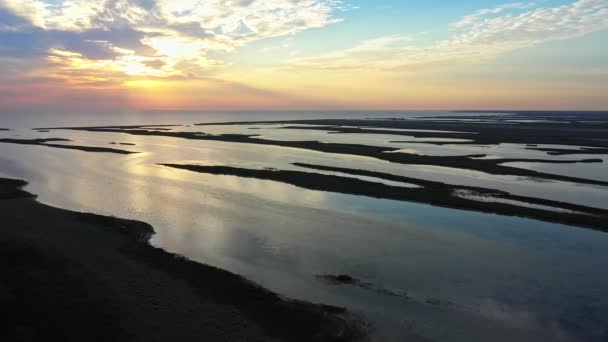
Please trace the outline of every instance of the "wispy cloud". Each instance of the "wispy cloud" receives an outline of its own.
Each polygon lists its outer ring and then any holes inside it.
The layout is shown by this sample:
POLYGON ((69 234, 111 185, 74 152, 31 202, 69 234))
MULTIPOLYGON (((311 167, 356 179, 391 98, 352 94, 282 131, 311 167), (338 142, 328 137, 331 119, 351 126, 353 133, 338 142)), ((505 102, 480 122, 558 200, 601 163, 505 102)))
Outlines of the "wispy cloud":
POLYGON ((573 38, 608 28, 608 0, 579 0, 570 4, 548 8, 538 7, 533 3, 511 3, 493 8, 483 9, 466 16, 452 25, 453 30, 450 38, 428 46, 420 46, 409 43, 410 37, 390 36, 365 41, 353 48, 332 52, 318 56, 291 60, 288 66, 299 68, 334 69, 349 69, 362 68, 386 70, 439 63, 459 61, 475 61, 517 49, 534 46, 546 42, 573 38))
POLYGON ((477 24, 480 20, 484 20, 490 16, 494 15, 498 15, 511 10, 516 10, 529 9, 534 7, 537 4, 533 2, 516 2, 514 3, 509 3, 498 6, 497 7, 481 9, 476 11, 475 12, 464 17, 460 20, 452 24, 452 26, 457 28, 461 28, 477 24))
POLYGON ((443 43, 443 45, 488 46, 499 47, 503 49, 512 49, 529 46, 549 41, 568 39, 608 28, 608 0, 580 0, 571 4, 550 8, 537 8, 519 13, 506 13, 505 15, 492 17, 488 14, 480 16, 472 22, 461 22, 461 26, 465 31, 458 34, 449 41, 443 43))

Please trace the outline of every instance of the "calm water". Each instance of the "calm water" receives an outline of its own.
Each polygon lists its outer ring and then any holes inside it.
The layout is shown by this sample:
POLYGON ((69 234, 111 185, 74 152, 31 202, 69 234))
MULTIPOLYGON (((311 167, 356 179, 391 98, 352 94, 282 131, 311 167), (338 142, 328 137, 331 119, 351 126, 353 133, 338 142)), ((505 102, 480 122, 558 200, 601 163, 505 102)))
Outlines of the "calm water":
MULTIPOLYGON (((39 195, 39 201, 60 207, 147 221, 155 227, 154 245, 243 275, 286 296, 347 307, 366 316, 375 326, 374 338, 379 341, 400 341, 415 334, 436 341, 492 340, 497 341, 604 341, 608 335, 608 272, 603 271, 608 261, 608 233, 518 218, 447 209, 418 204, 307 190, 276 182, 192 173, 155 165, 168 162, 297 169, 289 163, 300 162, 367 169, 458 184, 490 187, 520 194, 608 208, 608 188, 498 176, 450 168, 393 164, 373 159, 278 147, 120 134, 65 131, 38 134, 29 127, 146 124, 191 124, 201 122, 309 118, 437 115, 446 113, 325 112, 157 113, 90 115, 25 115, 0 117, 0 126, 15 129, 0 133, 0 137, 65 137, 80 145, 112 147, 109 142, 129 142, 137 145, 119 147, 143 153, 125 156, 0 143, 0 173, 4 176, 29 180, 28 190, 39 195), (315 274, 347 274, 385 288, 409 293, 410 300, 354 287, 332 287, 316 280, 315 274), (427 298, 453 302, 454 306, 427 305, 427 298)), ((240 126, 179 127, 178 129, 211 132, 256 133, 274 139, 335 141, 400 147, 410 153, 457 155, 479 153, 499 156, 548 157, 517 145, 474 146, 436 146, 422 142, 391 144, 390 140, 409 140, 402 137, 378 135, 332 135, 316 131, 282 131, 268 127, 260 133, 240 126)), ((608 170, 604 164, 518 165, 517 166, 604 180, 608 170)))

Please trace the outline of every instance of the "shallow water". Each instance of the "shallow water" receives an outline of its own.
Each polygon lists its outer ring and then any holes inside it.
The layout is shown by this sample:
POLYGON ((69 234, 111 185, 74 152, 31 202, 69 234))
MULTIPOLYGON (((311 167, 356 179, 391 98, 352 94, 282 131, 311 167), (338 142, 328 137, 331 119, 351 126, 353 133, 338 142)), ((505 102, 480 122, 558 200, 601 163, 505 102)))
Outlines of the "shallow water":
MULTIPOLYGON (((74 141, 57 143, 117 148, 132 151, 148 151, 153 152, 151 163, 181 163, 225 165, 250 168, 261 167, 305 171, 311 170, 291 165, 295 162, 369 170, 460 185, 484 187, 510 192, 517 195, 535 197, 552 200, 556 198, 570 203, 608 209, 608 189, 604 187, 558 181, 543 180, 512 176, 494 175, 476 171, 428 165, 411 165, 397 164, 373 158, 338 154, 330 154, 302 149, 246 144, 149 136, 141 136, 117 133, 72 131, 53 131, 49 133, 40 133, 29 130, 19 130, 12 133, 19 132, 21 139, 40 137, 46 138, 53 137, 67 138, 74 141), (135 146, 112 145, 109 142, 120 142, 135 143, 135 146)), ((581 167, 594 164, 575 164, 581 167)), ((330 172, 314 171, 320 173, 332 174, 330 172)), ((49 149, 44 147, 33 147, 36 148, 49 149)))
MULTIPOLYGON (((60 207, 147 221, 156 228, 153 245, 244 275, 270 289, 291 297, 345 306, 368 317, 376 327, 374 337, 380 341, 401 341, 412 334, 424 336, 435 341, 493 340, 498 341, 553 341, 602 340, 608 308, 608 274, 602 271, 608 261, 608 234, 591 230, 518 218, 441 208, 427 205, 308 190, 277 182, 202 174, 159 166, 160 162, 196 163, 254 168, 267 167, 317 172, 290 165, 295 162, 366 169, 457 184, 489 187, 519 194, 608 208, 608 188, 560 182, 543 182, 442 167, 393 164, 373 159, 288 148, 124 134, 63 131, 40 133, 28 130, 17 130, 0 134, 19 134, 21 138, 44 137, 66 137, 74 140, 72 144, 109 147, 144 152, 130 156, 7 144, 0 144, 0 172, 5 176, 30 180, 27 190, 39 195, 39 201, 60 207), (407 291, 410 300, 352 287, 334 287, 318 281, 315 275, 344 273, 391 290, 407 291), (426 303, 428 298, 452 302, 454 306, 426 303), (136 146, 109 145, 109 142, 129 142, 136 146)), ((191 114, 141 122, 134 117, 102 124, 196 123, 205 121, 205 116, 191 114)), ((354 133, 339 139, 358 139, 354 133)), ((214 121, 229 121, 235 118, 218 118, 214 121)), ((551 164, 557 169, 570 166, 551 164)), ((45 125, 30 123, 34 127, 45 125)))

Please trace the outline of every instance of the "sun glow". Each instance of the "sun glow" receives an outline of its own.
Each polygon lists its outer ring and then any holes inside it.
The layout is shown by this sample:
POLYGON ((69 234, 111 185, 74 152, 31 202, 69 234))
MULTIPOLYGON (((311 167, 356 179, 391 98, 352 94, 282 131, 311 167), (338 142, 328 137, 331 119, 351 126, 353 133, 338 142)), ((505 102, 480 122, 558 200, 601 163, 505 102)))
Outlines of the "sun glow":
POLYGON ((154 48, 159 53, 171 57, 180 57, 186 59, 198 58, 201 54, 201 50, 205 47, 205 44, 201 42, 191 41, 184 39, 173 37, 168 37, 164 38, 152 38, 145 41, 149 46, 154 48))
POLYGON ((128 50, 120 50, 122 54, 112 60, 108 59, 96 60, 89 59, 79 53, 61 49, 49 49, 49 54, 46 59, 57 66, 62 70, 87 70, 93 72, 116 72, 128 76, 144 76, 167 77, 179 74, 179 72, 174 69, 172 65, 156 57, 145 57, 139 56, 128 50))
POLYGON ((153 88, 164 87, 168 86, 168 82, 164 80, 159 80, 141 79, 137 79, 135 80, 131 80, 124 82, 124 86, 131 88, 153 88))

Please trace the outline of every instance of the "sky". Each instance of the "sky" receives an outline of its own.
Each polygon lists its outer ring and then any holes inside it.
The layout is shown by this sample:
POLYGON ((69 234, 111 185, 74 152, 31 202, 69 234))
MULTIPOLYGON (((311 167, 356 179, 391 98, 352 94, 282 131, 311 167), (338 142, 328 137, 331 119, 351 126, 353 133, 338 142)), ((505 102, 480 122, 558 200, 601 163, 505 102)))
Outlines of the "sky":
POLYGON ((453 1, 437 0, 10 0, 0 0, 0 111, 41 110, 194 110, 213 109, 518 109, 608 110, 608 0, 546 0, 511 2, 488 0, 453 1))

